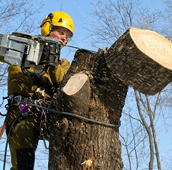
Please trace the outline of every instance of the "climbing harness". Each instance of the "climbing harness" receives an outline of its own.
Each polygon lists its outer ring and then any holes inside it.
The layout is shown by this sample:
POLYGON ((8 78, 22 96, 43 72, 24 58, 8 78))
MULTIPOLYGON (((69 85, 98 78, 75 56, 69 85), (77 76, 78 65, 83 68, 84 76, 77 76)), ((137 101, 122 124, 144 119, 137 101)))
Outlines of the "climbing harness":
MULTIPOLYGON (((48 111, 44 109, 38 107, 34 107, 36 108, 36 112, 38 115, 38 138, 41 140, 43 140, 45 148, 48 149, 47 145, 46 144, 45 140, 48 140, 49 142, 50 138, 49 129, 50 125, 49 122, 48 111)), ((36 100, 34 101, 35 105, 40 106, 47 106, 48 108, 48 103, 43 102, 45 101, 40 100, 36 100)), ((26 108, 26 109, 30 107, 32 105, 30 104, 31 105, 25 104, 27 105, 23 105, 23 108, 27 107, 26 108)))
MULTIPOLYGON (((34 107, 36 108, 35 114, 32 110, 31 112, 30 106, 32 105, 25 104, 21 107, 20 112, 13 121, 10 126, 7 134, 7 138, 5 147, 4 162, 3 166, 3 170, 5 170, 6 159, 8 143, 10 136, 12 136, 13 131, 16 125, 23 120, 30 116, 37 115, 38 119, 38 138, 41 140, 43 140, 45 148, 48 149, 48 148, 46 144, 45 140, 48 140, 48 142, 50 138, 48 130, 48 126, 47 111, 42 109, 38 107, 34 107)), ((10 96, 11 98, 9 103, 10 105, 12 104, 16 106, 22 104, 22 96, 18 95, 20 96, 10 96)), ((42 106, 40 105, 46 106, 43 101, 43 99, 38 99, 40 100, 34 100, 35 105, 38 106, 42 106)))

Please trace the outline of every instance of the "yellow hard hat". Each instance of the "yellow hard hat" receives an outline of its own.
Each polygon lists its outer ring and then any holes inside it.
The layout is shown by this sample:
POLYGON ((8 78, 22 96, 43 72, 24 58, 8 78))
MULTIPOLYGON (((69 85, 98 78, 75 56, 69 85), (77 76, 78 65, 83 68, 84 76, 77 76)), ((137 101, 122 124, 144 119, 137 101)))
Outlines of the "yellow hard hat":
POLYGON ((61 11, 57 11, 52 13, 51 13, 47 16, 45 18, 42 23, 40 27, 41 27, 41 34, 45 36, 48 36, 52 30, 52 26, 58 26, 63 27, 67 29, 71 32, 71 37, 73 36, 74 30, 74 26, 72 18, 66 13, 61 11))

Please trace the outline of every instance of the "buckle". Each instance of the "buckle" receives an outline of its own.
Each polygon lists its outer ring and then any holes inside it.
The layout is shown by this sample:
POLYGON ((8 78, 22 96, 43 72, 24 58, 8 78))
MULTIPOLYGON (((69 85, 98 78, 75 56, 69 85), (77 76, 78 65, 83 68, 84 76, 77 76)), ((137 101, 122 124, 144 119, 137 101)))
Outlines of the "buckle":
POLYGON ((11 98, 11 102, 14 106, 18 106, 21 102, 22 100, 22 96, 20 95, 16 95, 18 96, 13 96, 12 100, 11 98))

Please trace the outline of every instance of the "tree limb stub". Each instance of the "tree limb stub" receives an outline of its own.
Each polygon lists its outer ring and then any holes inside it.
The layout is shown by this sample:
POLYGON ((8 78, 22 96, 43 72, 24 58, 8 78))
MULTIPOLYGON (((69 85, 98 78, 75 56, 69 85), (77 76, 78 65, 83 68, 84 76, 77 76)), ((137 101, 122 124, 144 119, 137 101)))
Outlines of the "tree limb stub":
POLYGON ((76 74, 72 76, 71 77, 67 83, 64 87, 63 90, 66 94, 70 96, 71 95, 73 95, 79 91, 88 79, 88 76, 86 74, 80 73, 78 74, 76 74))
POLYGON ((131 27, 112 45, 108 51, 106 59, 107 65, 114 74, 116 76, 122 81, 126 84, 131 86, 135 89, 145 94, 153 95, 161 91, 167 84, 171 82, 172 76, 172 43, 164 37, 157 33, 153 31, 140 29, 131 27))

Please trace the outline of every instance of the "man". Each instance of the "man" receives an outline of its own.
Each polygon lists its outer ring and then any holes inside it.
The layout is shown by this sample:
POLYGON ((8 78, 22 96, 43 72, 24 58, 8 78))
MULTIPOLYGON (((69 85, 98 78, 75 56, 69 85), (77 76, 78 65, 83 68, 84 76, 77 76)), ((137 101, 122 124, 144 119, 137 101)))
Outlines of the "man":
MULTIPOLYGON (((11 106, 9 106, 8 114, 9 116, 7 120, 7 129, 6 127, 7 135, 9 130, 12 123, 17 116, 20 112, 21 105, 15 106, 13 104, 13 100, 15 97, 20 95, 26 101, 27 97, 29 100, 30 98, 34 99, 37 97, 35 93, 35 86, 40 87, 44 86, 48 84, 52 84, 58 83, 62 81, 64 76, 68 70, 70 66, 69 62, 65 59, 61 59, 60 65, 54 66, 49 66, 44 75, 37 80, 24 74, 19 66, 10 65, 8 69, 9 74, 8 79, 8 94, 11 98, 11 106)), ((34 165, 35 151, 36 150, 39 138, 38 137, 38 130, 37 126, 38 122, 38 118, 34 115, 26 118, 16 124, 13 130, 12 134, 9 139, 9 143, 11 154, 11 158, 12 166, 11 170, 33 170, 34 165)), ((63 45, 67 44, 68 40, 73 37, 74 25, 72 20, 69 15, 61 11, 57 11, 49 14, 43 21, 41 25, 41 32, 43 36, 51 37, 56 39, 63 45)), ((44 94, 45 99, 50 100, 53 94, 50 88, 45 88, 45 96, 44 94)), ((42 65, 41 68, 36 66, 28 69, 27 71, 32 72, 30 73, 36 72, 36 69, 42 69, 46 66, 42 65)), ((0 61, 5 62, 1 55, 0 61)))

